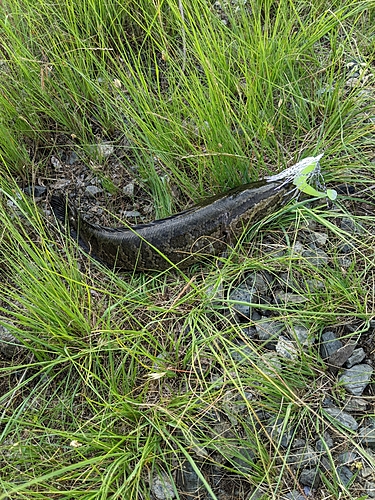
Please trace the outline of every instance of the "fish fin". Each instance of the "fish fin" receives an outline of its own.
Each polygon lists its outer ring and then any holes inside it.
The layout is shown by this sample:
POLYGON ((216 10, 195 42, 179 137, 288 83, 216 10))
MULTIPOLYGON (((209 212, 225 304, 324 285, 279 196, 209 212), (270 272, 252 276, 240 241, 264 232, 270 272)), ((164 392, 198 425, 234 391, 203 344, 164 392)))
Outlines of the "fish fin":
POLYGON ((52 195, 50 202, 50 203, 53 213, 58 220, 64 224, 67 222, 67 217, 69 213, 69 208, 66 200, 62 196, 52 195))

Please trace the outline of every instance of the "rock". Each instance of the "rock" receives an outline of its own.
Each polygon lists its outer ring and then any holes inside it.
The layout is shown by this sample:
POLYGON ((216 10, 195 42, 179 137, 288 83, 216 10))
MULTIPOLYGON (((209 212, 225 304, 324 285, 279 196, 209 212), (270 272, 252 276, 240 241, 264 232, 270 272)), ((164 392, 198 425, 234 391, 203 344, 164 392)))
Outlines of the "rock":
POLYGON ((253 339, 255 338, 257 333, 255 328, 251 326, 247 326, 242 328, 241 327, 242 336, 248 339, 253 339))
POLYGON ((312 293, 320 290, 324 290, 325 289, 325 285, 324 281, 316 278, 312 279, 310 279, 306 280, 306 286, 308 290, 312 293))
POLYGON ((69 151, 71 152, 67 152, 66 156, 65 161, 68 165, 72 165, 77 162, 79 158, 78 157, 77 153, 74 151, 69 151))
POLYGON ((50 161, 53 167, 57 170, 61 170, 63 167, 63 165, 59 158, 58 158, 55 156, 51 156, 51 157, 50 161))
POLYGON ((307 444, 303 449, 299 449, 295 450, 287 456, 287 461, 290 466, 301 470, 306 467, 308 468, 312 468, 318 464, 319 460, 319 454, 314 450, 310 444, 307 444))
POLYGON ((292 341, 281 335, 280 335, 277 342, 276 347, 276 351, 280 356, 285 358, 287 359, 296 360, 298 357, 298 349, 295 343, 295 342, 292 341))
POLYGON ((134 196, 134 192, 135 186, 133 182, 131 182, 129 183, 123 187, 123 193, 125 196, 132 197, 134 196))
POLYGON ((345 427, 354 431, 357 430, 359 426, 356 420, 349 414, 345 412, 338 408, 330 407, 332 408, 326 408, 324 409, 325 413, 326 413, 340 424, 345 427))
POLYGON ((290 492, 283 497, 283 500, 306 500, 306 497, 300 493, 296 490, 292 490, 294 491, 290 492))
POLYGON ((38 198, 46 195, 47 191, 47 188, 44 186, 34 185, 36 186, 28 186, 23 190, 26 195, 36 197, 34 198, 38 198))
POLYGON ((175 498, 175 494, 173 484, 172 486, 171 479, 165 474, 161 474, 153 477, 151 486, 151 490, 153 494, 157 500, 171 500, 175 498))
POLYGON ((265 499, 267 494, 267 490, 261 485, 256 487, 256 489, 250 493, 248 497, 246 497, 246 500, 263 500, 265 499))
POLYGON ((366 480, 363 485, 365 489, 366 494, 371 498, 375 498, 375 482, 366 480))
POLYGON ((301 242, 297 240, 293 246, 291 247, 292 255, 302 255, 302 254, 305 250, 305 248, 301 242))
POLYGON ((301 295, 294 293, 288 292, 284 292, 280 291, 275 294, 275 299, 278 304, 286 304, 290 303, 297 304, 306 302, 308 299, 302 295, 301 295))
POLYGON ((369 424, 369 425, 361 427, 359 430, 358 434, 360 439, 361 439, 361 443, 362 443, 370 448, 375 449, 375 425, 373 424, 369 424))
POLYGON ((319 472, 317 468, 305 468, 301 473, 299 477, 299 481, 302 485, 311 487, 312 488, 316 488, 319 486, 320 482, 319 472))
POLYGON ((354 247, 353 244, 348 243, 344 243, 338 247, 338 252, 342 254, 350 254, 354 251, 354 247))
POLYGON ((365 357, 367 355, 362 347, 360 348, 354 349, 352 355, 347 359, 346 364, 347 368, 350 368, 355 365, 361 363, 365 357))
POLYGON ((311 334, 309 330, 303 325, 293 325, 292 330, 292 334, 295 339, 300 346, 310 346, 314 343, 315 339, 313 334, 311 334))
POLYGON ((348 466, 344 465, 341 465, 336 468, 337 475, 341 482, 344 486, 348 486, 354 475, 354 473, 348 466))
POLYGON ((284 419, 280 418, 275 422, 271 422, 266 426, 266 430, 267 434, 271 437, 273 441, 277 443, 280 442, 282 447, 287 448, 293 437, 294 429, 291 425, 284 423, 284 419), (279 439, 281 435, 281 440, 279 439))
POLYGON ((231 357, 238 365, 246 363, 249 363, 249 360, 254 358, 254 350, 250 348, 248 344, 244 342, 239 342, 238 345, 230 349, 230 355, 231 357))
POLYGON ((322 250, 318 248, 314 248, 316 249, 308 249, 304 251, 303 251, 302 255, 312 266, 316 267, 320 267, 327 264, 329 259, 327 253, 322 250))
POLYGON ((372 467, 368 466, 363 466, 363 468, 361 470, 361 476, 364 478, 368 478, 373 475, 374 471, 372 467))
POLYGON ((323 438, 318 439, 315 445, 316 450, 322 453, 327 453, 327 450, 331 450, 333 447, 334 443, 332 438, 328 432, 325 432, 323 438))
POLYGON ((341 255, 338 256, 338 261, 341 268, 347 269, 351 266, 353 261, 352 260, 351 258, 341 255))
POLYGON ((322 358, 326 361, 329 366, 336 367, 340 367, 346 362, 353 352, 355 347, 355 342, 349 342, 345 345, 337 338, 335 332, 329 331, 322 334, 322 342, 320 347, 320 351, 322 358))
POLYGON ((368 402, 364 399, 356 397, 349 396, 345 401, 344 404, 344 410, 350 413, 362 413, 366 412, 368 406, 368 402))
POLYGON ((373 372, 373 368, 367 364, 359 364, 345 370, 339 378, 339 382, 344 386, 347 391, 355 396, 361 396, 363 392, 369 383, 373 372))
POLYGON ((352 218, 344 217, 341 220, 341 228, 342 230, 347 232, 353 234, 359 230, 358 226, 357 225, 352 218))
POLYGON ((122 216, 128 218, 136 218, 141 216, 140 212, 135 210, 125 210, 121 212, 121 214, 122 216))
POLYGON ((328 238, 328 234, 324 232, 312 231, 307 234, 307 238, 309 239, 311 243, 317 246, 321 247, 326 245, 328 238))
POLYGON ((255 288, 250 288, 245 284, 247 283, 243 283, 230 292, 229 298, 231 302, 237 302, 232 304, 232 307, 237 317, 241 321, 245 321, 250 319, 251 311, 251 307, 249 303, 253 303, 253 297, 255 292, 255 288))
POLYGON ((358 460, 358 455, 356 452, 350 451, 345 451, 347 452, 340 453, 337 458, 337 462, 341 465, 349 465, 358 460))
POLYGON ((103 189, 97 186, 93 185, 90 185, 86 187, 85 192, 88 195, 92 197, 96 197, 99 194, 103 192, 103 189))
POLYGON ((356 344, 353 342, 348 342, 348 343, 344 345, 330 356, 327 361, 328 366, 339 368, 340 367, 346 362, 353 352, 356 344))
POLYGON ((306 445, 306 441, 304 439, 300 438, 295 438, 293 441, 292 445, 292 449, 298 450, 300 449, 304 449, 306 445))
POLYGON ((262 320, 255 323, 255 328, 256 328, 259 340, 266 342, 273 341, 276 343, 277 340, 282 331, 284 331, 285 327, 283 323, 276 321, 272 319, 262 317, 262 320))
POLYGON ((280 373, 282 370, 280 359, 278 355, 275 351, 267 351, 269 352, 264 352, 257 362, 257 365, 262 372, 263 373, 268 376, 275 376, 275 373, 280 373))
MULTIPOLYGON (((238 426, 238 421, 237 417, 247 411, 248 411, 248 407, 241 394, 232 390, 228 390, 224 393, 221 405, 221 413, 225 414, 226 418, 230 421, 233 426, 238 426)), ((253 395, 249 392, 245 392, 245 397, 247 401, 251 401, 253 399, 253 395)))
POLYGON ((190 463, 186 461, 182 466, 179 472, 178 476, 178 480, 179 486, 182 491, 182 493, 193 496, 198 496, 198 491, 203 485, 202 481, 195 471, 190 463))
POLYGON ((343 345, 341 341, 337 339, 336 335, 333 331, 329 331, 322 334, 321 339, 320 353, 322 358, 325 360, 329 358, 332 354, 342 347, 343 345))
POLYGON ((255 454, 251 449, 244 447, 240 447, 238 450, 238 454, 232 457, 231 461, 236 467, 240 471, 247 474, 250 474, 254 466, 254 462, 255 454))
POLYGON ((273 280, 272 276, 265 272, 261 273, 262 272, 254 272, 247 276, 245 282, 249 289, 253 289, 255 288, 258 293, 265 293, 269 292, 270 285, 273 280))
POLYGON ((99 155, 103 157, 107 157, 111 156, 114 152, 114 145, 108 142, 105 142, 97 144, 97 151, 99 155))

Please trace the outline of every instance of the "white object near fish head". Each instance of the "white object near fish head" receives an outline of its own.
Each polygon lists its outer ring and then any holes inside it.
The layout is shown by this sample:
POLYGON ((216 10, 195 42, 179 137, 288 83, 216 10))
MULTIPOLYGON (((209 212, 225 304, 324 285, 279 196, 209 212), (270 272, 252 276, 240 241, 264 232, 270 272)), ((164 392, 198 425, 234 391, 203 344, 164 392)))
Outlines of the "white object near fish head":
POLYGON ((277 174, 266 178, 268 182, 273 182, 281 180, 284 181, 281 186, 291 182, 294 184, 299 191, 314 197, 327 197, 332 200, 336 199, 338 193, 334 190, 330 189, 323 191, 319 191, 307 183, 312 178, 321 176, 319 162, 323 155, 323 153, 315 157, 308 157, 301 160, 301 161, 277 174))

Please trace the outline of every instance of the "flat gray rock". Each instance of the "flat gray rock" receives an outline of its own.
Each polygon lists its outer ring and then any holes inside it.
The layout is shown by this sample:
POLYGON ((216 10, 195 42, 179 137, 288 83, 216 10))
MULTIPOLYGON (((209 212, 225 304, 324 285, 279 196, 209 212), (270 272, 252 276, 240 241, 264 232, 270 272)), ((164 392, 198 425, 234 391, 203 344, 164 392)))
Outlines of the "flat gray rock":
POLYGON ((342 409, 331 407, 333 408, 325 408, 325 412, 335 420, 339 423, 345 427, 350 429, 354 431, 358 429, 358 424, 356 420, 349 414, 341 410, 342 409))
POLYGON ((343 343, 337 338, 335 333, 331 331, 323 333, 321 337, 321 341, 320 352, 323 359, 328 359, 331 355, 342 347, 343 343))
POLYGON ((366 354, 363 348, 361 347, 354 350, 352 354, 348 359, 346 363, 347 368, 350 368, 355 365, 361 363, 361 361, 365 358, 366 354))
POLYGON ((373 372, 373 368, 367 364, 358 364, 349 369, 346 369, 339 378, 340 384, 344 386, 347 391, 355 396, 361 396, 363 392, 369 383, 373 372))

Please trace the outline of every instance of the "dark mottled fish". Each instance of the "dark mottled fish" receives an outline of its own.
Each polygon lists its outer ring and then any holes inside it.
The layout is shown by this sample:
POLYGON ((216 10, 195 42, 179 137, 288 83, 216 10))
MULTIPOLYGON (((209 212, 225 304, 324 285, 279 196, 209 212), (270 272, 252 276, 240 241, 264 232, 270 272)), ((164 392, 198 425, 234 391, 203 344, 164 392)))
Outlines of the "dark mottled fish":
POLYGON ((126 270, 164 270, 175 264, 180 268, 186 267, 202 259, 202 256, 219 255, 224 252, 229 242, 239 238, 243 234, 244 230, 276 210, 288 201, 295 191, 293 182, 301 170, 300 163, 281 173, 257 182, 247 184, 231 190, 224 195, 218 196, 175 215, 149 223, 117 228, 104 227, 87 222, 69 202, 68 206, 63 198, 52 196, 51 205, 57 218, 65 223, 68 216, 70 229, 78 236, 78 242, 94 257, 111 267, 126 270))

